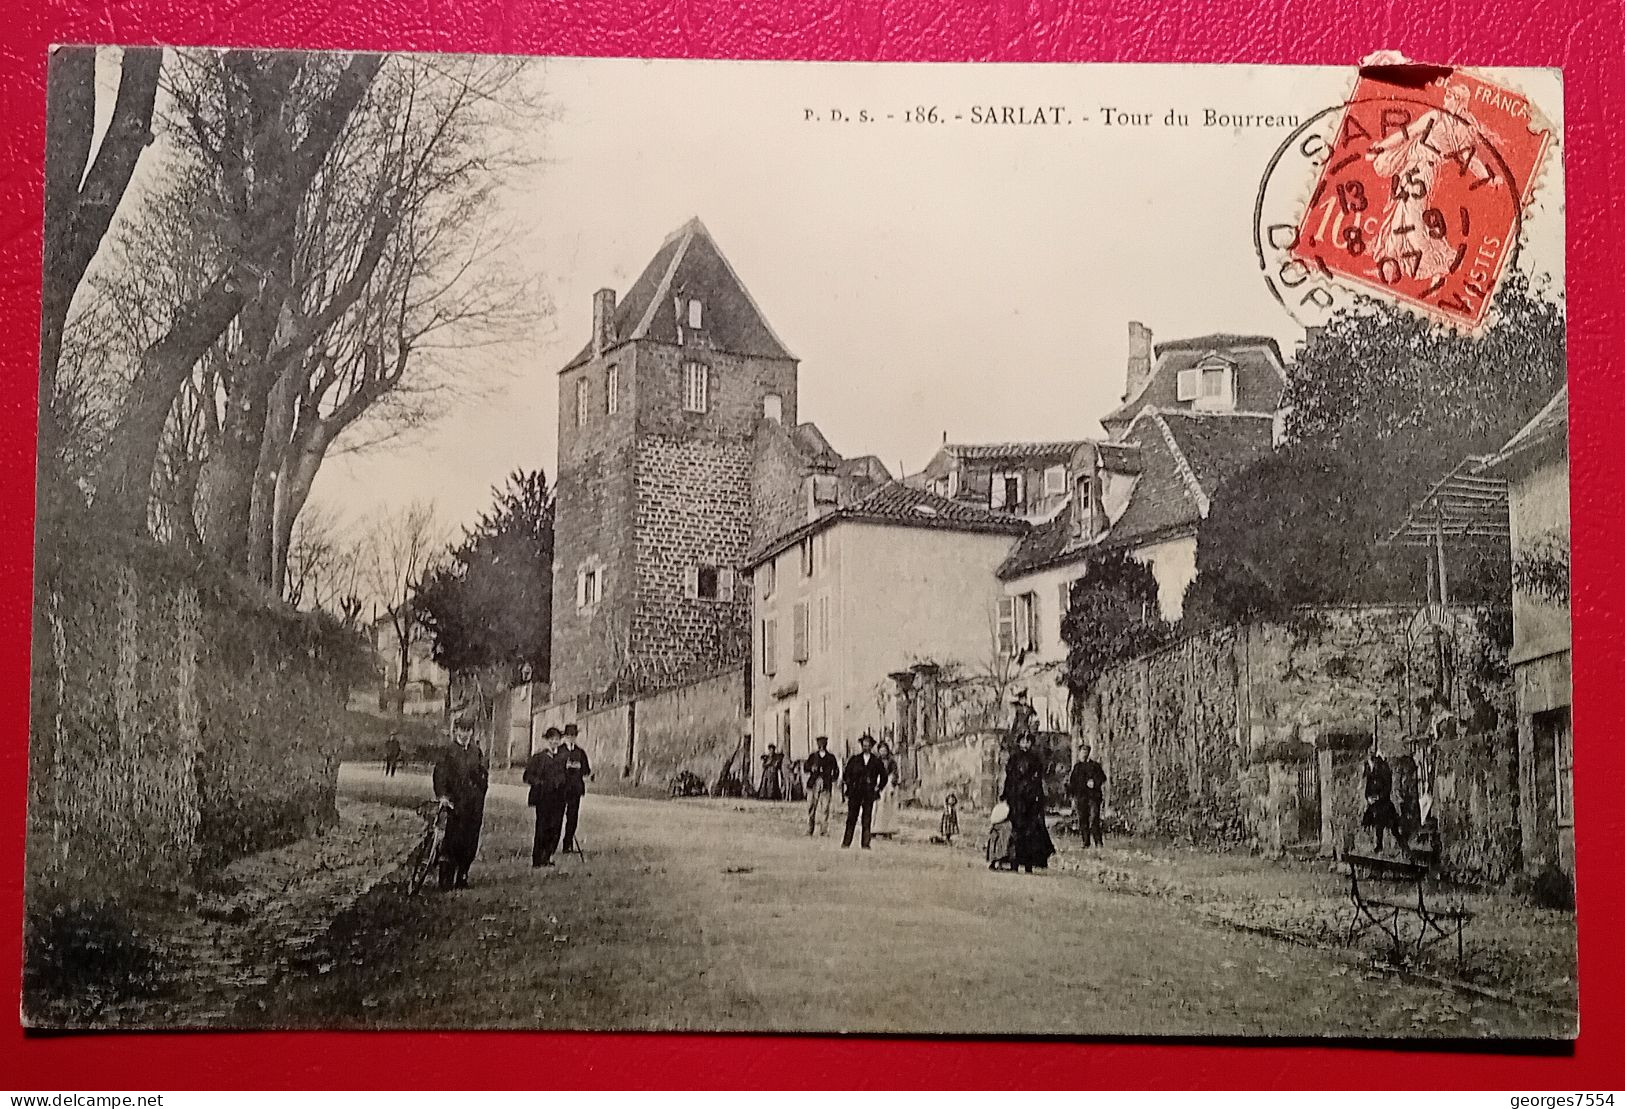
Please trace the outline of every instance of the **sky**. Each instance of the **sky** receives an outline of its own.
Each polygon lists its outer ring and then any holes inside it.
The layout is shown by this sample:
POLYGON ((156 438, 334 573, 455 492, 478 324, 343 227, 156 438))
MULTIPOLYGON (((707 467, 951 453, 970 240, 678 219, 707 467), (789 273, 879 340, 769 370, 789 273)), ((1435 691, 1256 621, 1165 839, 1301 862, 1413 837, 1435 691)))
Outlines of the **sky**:
MULTIPOLYGON (((548 104, 548 120, 526 139, 539 158, 504 184, 497 205, 517 272, 536 281, 540 318, 519 343, 474 357, 484 389, 448 406, 428 430, 388 448, 328 460, 313 497, 350 518, 430 498, 449 524, 471 522, 514 468, 554 470, 558 371, 589 338, 592 292, 607 285, 623 294, 669 234, 696 215, 705 223, 781 339, 801 361, 799 410, 845 455, 877 454, 896 474, 918 470, 941 443, 1098 436, 1098 419, 1121 400, 1130 319, 1149 325, 1158 341, 1221 331, 1275 336, 1288 358, 1304 334, 1267 291, 1253 253, 1251 215, 1262 172, 1292 125, 1206 126, 1204 114, 1309 116, 1342 100, 1353 71, 1335 68, 806 64, 565 59, 536 61, 531 76, 548 104), (1054 107, 1070 122, 1042 125, 972 123, 972 111, 1054 107), (903 113, 934 106, 942 123, 905 123, 903 113), (1106 109, 1149 117, 1149 127, 1107 121, 1106 109), (1188 126, 1164 126, 1169 111, 1185 115, 1188 126)), ((1523 266, 1562 277, 1562 169, 1553 158, 1527 222, 1523 266)), ((1556 72, 1521 70, 1506 77, 1560 122, 1561 90, 1556 72)))

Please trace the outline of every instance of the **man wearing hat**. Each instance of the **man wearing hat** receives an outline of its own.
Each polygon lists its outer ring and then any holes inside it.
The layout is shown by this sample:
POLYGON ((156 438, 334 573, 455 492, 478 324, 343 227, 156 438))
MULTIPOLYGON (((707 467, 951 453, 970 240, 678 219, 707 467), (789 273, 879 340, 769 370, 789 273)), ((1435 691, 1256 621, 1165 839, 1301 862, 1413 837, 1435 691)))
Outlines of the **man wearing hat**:
POLYGON ((574 722, 563 727, 563 744, 559 749, 559 756, 562 760, 568 784, 564 806, 563 851, 568 852, 575 849, 575 839, 582 797, 587 789, 585 783, 592 773, 590 762, 586 753, 577 743, 578 727, 574 722))
POLYGON ((464 888, 468 885, 468 875, 477 852, 483 819, 483 808, 488 785, 488 773, 483 752, 473 741, 474 729, 470 723, 460 720, 453 728, 453 743, 436 762, 432 777, 434 796, 451 804, 445 835, 439 882, 441 889, 464 888))
POLYGON ((815 738, 816 748, 805 760, 804 775, 808 800, 808 835, 813 836, 815 832, 827 836, 833 787, 840 776, 840 768, 837 758, 827 750, 828 739, 824 735, 815 738))
POLYGON ((870 849, 872 819, 874 804, 887 783, 887 773, 884 762, 874 753, 875 741, 873 736, 866 732, 859 739, 861 750, 848 760, 842 778, 842 789, 847 802, 848 811, 842 847, 851 847, 854 831, 861 818, 862 834, 861 844, 864 849, 870 849))
POLYGON ((558 727, 549 726, 544 733, 543 743, 528 761, 522 779, 529 787, 528 804, 535 808, 535 827, 532 862, 533 867, 553 866, 552 857, 558 847, 568 789, 568 779, 563 760, 556 749, 560 746, 563 734, 558 727))

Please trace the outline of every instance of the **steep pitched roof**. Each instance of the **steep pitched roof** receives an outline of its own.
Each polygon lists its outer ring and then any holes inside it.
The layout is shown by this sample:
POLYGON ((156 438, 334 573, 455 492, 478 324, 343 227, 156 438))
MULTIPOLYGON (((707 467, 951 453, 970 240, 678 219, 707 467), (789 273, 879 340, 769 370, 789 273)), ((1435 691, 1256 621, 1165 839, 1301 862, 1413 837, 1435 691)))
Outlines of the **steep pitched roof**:
POLYGON ((1236 411, 1270 414, 1279 408, 1286 383, 1284 365, 1278 343, 1271 337, 1219 333, 1155 344, 1156 360, 1151 373, 1141 390, 1100 421, 1108 428, 1125 426, 1146 406, 1167 410, 1186 407, 1186 402, 1178 401, 1177 380, 1180 371, 1193 368, 1211 354, 1215 354, 1233 363, 1235 374, 1234 390, 1236 411))
MULTIPOLYGON (((794 356, 784 346, 700 220, 696 216, 668 237, 615 307, 611 346, 644 338, 674 345, 695 335, 710 348, 740 355, 794 360, 794 356), (703 303, 702 327, 696 332, 689 332, 674 303, 679 298, 696 298, 703 303)), ((563 368, 567 371, 592 359, 593 350, 591 341, 563 368)))
POLYGON ((1211 495, 1226 478, 1268 454, 1272 447, 1272 420, 1264 416, 1209 413, 1198 414, 1145 409, 1128 430, 1121 446, 1136 447, 1138 475, 1125 508, 1105 533, 1085 540, 1075 535, 1073 503, 1025 536, 998 570, 1000 578, 1012 578, 1050 566, 1083 560, 1096 551, 1128 548, 1195 528, 1208 512, 1211 495))
POLYGON ((973 504, 953 500, 891 480, 854 503, 836 509, 769 541, 747 557, 744 565, 749 568, 786 549, 808 536, 844 520, 951 532, 1023 535, 1029 526, 1018 518, 973 504))

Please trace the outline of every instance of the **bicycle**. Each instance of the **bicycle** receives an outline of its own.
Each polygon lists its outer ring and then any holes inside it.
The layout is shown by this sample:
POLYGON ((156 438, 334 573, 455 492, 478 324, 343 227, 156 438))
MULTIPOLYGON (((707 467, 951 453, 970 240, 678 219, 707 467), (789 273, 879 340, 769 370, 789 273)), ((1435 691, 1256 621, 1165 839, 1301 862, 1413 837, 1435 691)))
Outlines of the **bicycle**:
POLYGON ((437 800, 418 806, 418 812, 425 822, 424 834, 408 859, 408 894, 413 895, 419 893, 440 864, 449 815, 453 807, 449 801, 437 800))

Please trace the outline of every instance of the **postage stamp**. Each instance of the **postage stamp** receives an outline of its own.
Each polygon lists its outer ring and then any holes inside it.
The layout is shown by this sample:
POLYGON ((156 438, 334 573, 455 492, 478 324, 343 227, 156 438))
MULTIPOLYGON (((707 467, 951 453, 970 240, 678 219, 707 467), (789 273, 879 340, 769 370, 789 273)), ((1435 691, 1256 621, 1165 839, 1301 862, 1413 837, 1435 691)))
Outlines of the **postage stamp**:
POLYGON ((1526 96, 1460 69, 1429 71, 1422 81, 1384 75, 1416 73, 1416 66, 1362 72, 1347 103, 1315 115, 1276 152, 1260 196, 1259 247, 1269 285, 1283 303, 1317 314, 1331 310, 1339 292, 1371 291, 1471 332, 1485 324, 1493 293, 1521 241, 1522 223, 1553 133, 1526 96), (1286 154, 1313 167, 1313 185, 1298 217, 1265 222, 1263 200, 1271 177, 1281 178, 1276 191, 1293 187, 1283 162, 1286 154))

